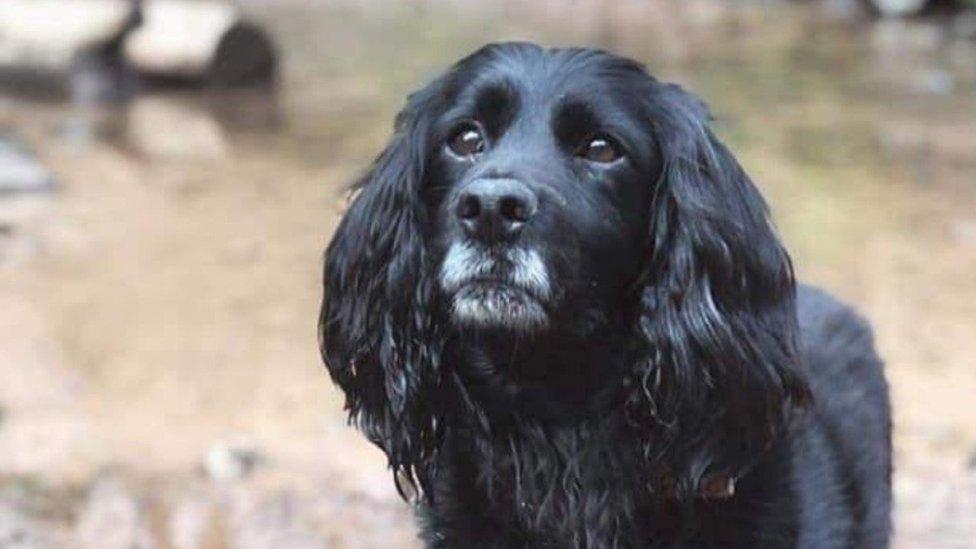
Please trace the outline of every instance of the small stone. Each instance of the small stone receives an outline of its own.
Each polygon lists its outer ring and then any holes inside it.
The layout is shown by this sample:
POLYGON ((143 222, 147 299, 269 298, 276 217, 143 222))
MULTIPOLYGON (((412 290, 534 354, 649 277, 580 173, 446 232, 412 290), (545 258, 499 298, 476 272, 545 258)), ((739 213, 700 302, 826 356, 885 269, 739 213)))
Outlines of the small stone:
POLYGON ((253 448, 247 446, 218 443, 211 447, 205 459, 205 470, 210 478, 217 481, 223 481, 240 480, 250 476, 256 466, 261 460, 259 453, 253 448))
POLYGON ((871 4, 879 14, 885 17, 900 17, 917 14, 927 5, 928 0, 870 0, 871 4))
POLYGON ((24 145, 15 141, 11 138, 0 135, 0 196, 12 193, 48 192, 56 187, 54 176, 42 165, 38 161, 24 145))
POLYGON ((0 502, 0 548, 7 549, 32 549, 54 547, 53 542, 46 533, 44 525, 28 517, 14 506, 4 502, 0 502))

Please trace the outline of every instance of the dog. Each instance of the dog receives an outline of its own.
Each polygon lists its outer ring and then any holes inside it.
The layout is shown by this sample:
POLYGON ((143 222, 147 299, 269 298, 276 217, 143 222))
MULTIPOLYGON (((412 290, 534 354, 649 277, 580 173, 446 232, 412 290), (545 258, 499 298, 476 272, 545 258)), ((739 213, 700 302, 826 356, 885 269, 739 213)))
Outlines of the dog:
POLYGON ((324 255, 324 296, 319 321, 320 348, 332 380, 345 392, 350 421, 387 455, 399 493, 415 502, 423 541, 431 548, 610 547, 882 548, 890 538, 891 452, 888 390, 869 326, 854 311, 820 290, 796 284, 789 256, 773 231, 765 202, 736 159, 711 130, 709 111, 694 94, 651 77, 639 63, 602 51, 580 48, 549 49, 524 42, 486 45, 408 98, 389 143, 363 178, 324 255))

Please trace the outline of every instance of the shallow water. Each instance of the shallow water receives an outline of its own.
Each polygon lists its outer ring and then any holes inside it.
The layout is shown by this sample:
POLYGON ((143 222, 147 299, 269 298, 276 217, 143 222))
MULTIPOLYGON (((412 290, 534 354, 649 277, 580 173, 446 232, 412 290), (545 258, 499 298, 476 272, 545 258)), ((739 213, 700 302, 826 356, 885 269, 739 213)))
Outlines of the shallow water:
MULTIPOLYGON (((0 346, 5 387, 1 388, 0 472, 82 487, 108 463, 175 485, 191 474, 215 440, 242 440, 268 455, 274 471, 337 486, 349 515, 340 525, 315 516, 304 527, 344 547, 358 536, 379 508, 393 525, 407 520, 391 492, 381 457, 343 423, 340 400, 322 373, 315 342, 319 255, 341 210, 342 189, 383 146, 403 97, 454 60, 490 40, 529 39, 550 44, 596 45, 636 57, 660 77, 695 89, 713 107, 717 129, 764 192, 801 276, 853 301, 873 323, 895 395, 899 499, 900 546, 936 540, 946 547, 962 546, 975 530, 976 502, 957 490, 968 460, 976 450, 976 261, 976 43, 955 38, 939 21, 873 23, 792 4, 695 2, 577 2, 572 9, 557 3, 416 2, 392 8, 381 2, 355 6, 301 2, 248 4, 256 19, 272 28, 283 54, 284 70, 277 96, 170 91, 145 94, 118 108, 0 99, 0 125, 26 139, 62 182, 59 194, 25 201, 1 198, 0 292, 6 301, 0 346)), ((410 536, 390 525, 390 540, 410 536)))

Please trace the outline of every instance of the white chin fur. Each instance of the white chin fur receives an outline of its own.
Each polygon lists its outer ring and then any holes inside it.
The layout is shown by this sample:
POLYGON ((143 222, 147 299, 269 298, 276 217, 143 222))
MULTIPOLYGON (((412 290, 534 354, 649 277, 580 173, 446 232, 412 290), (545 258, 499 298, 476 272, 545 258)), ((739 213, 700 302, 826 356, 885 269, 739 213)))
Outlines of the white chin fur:
POLYGON ((544 329, 548 323, 548 317, 541 304, 524 292, 513 288, 477 286, 463 289, 454 296, 452 310, 454 321, 460 326, 479 329, 504 329, 525 332, 535 332, 544 329))
POLYGON ((454 292, 473 280, 493 277, 499 267, 499 260, 511 265, 506 277, 512 286, 524 289, 541 299, 548 299, 551 295, 552 289, 547 268, 538 251, 521 248, 512 248, 503 252, 503 256, 497 260, 484 250, 469 243, 454 243, 449 249, 441 269, 441 285, 447 292, 454 292))
POLYGON ((513 248, 503 251, 501 257, 494 256, 482 248, 469 243, 455 243, 449 249, 442 266, 440 274, 441 285, 445 292, 453 298, 452 311, 455 322, 463 326, 475 328, 500 328, 524 331, 534 331, 544 328, 549 321, 542 304, 553 294, 547 267, 538 251, 524 248, 513 248), (498 284, 477 282, 487 280, 499 280, 498 284))

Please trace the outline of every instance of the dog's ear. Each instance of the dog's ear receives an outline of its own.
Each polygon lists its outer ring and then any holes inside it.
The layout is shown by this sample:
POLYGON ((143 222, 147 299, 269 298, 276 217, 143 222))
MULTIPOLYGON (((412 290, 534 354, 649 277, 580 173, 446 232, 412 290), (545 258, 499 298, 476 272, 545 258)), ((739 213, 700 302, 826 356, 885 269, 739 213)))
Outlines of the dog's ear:
POLYGON ((711 132, 707 109, 700 100, 676 86, 654 82, 647 103, 647 115, 663 160, 663 173, 656 184, 650 219, 647 262, 639 291, 641 308, 637 325, 638 355, 627 396, 628 416, 648 434, 646 453, 660 459, 684 488, 693 491, 706 474, 737 474, 773 442, 788 420, 790 408, 807 403, 809 392, 798 365, 795 285, 791 262, 770 225, 766 203, 734 157, 711 132))
POLYGON ((406 107, 397 117, 394 136, 355 188, 356 194, 327 249, 324 264, 324 294, 319 321, 319 340, 321 353, 333 380, 344 390, 350 419, 388 455, 390 466, 398 478, 427 485, 428 470, 439 434, 431 395, 439 381, 439 360, 443 342, 433 318, 434 282, 429 275, 429 248, 424 229, 428 215, 420 191, 427 173, 429 128, 438 92, 437 82, 410 96, 406 107))

